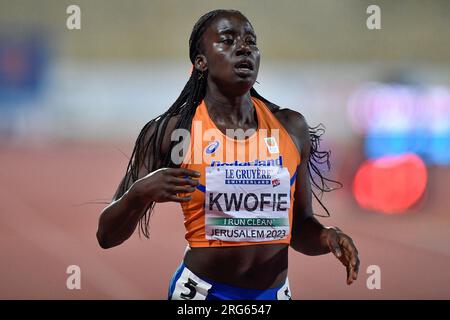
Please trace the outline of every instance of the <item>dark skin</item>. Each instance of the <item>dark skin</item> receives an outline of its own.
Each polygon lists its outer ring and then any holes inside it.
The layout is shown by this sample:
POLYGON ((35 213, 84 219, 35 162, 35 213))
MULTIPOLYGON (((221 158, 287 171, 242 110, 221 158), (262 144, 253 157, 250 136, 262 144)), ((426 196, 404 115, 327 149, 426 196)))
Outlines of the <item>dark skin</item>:
MULTIPOLYGON (((257 119, 249 91, 255 82, 258 74, 260 53, 256 45, 256 36, 252 27, 245 17, 235 13, 226 13, 215 18, 205 32, 201 40, 201 53, 195 59, 194 67, 201 71, 208 71, 206 95, 204 99, 210 116, 218 128, 224 133, 226 129, 257 129, 257 119), (252 70, 237 70, 236 64, 244 58, 252 63, 252 70)), ((351 238, 335 227, 326 228, 313 217, 311 187, 307 167, 310 149, 310 138, 306 120, 300 113, 287 109, 281 109, 273 113, 289 133, 301 156, 301 160, 296 181, 291 248, 306 255, 320 255, 332 252, 347 269, 347 285, 357 279, 359 267, 358 252, 351 238)), ((288 244, 264 244, 245 246, 210 248, 188 248, 183 261, 192 272, 216 281, 245 288, 262 289, 277 287, 283 284, 287 275, 288 265, 288 244)), ((186 169, 173 169, 163 168, 147 174, 143 168, 137 180, 123 196, 117 199, 104 209, 100 218, 97 237, 101 246, 107 248, 120 244, 131 236, 144 212, 145 205, 151 201, 160 202, 172 201, 177 202, 189 201, 190 197, 181 198, 176 193, 190 193, 195 191, 200 173, 186 169), (186 174, 190 179, 182 179, 186 174)), ((169 152, 170 135, 177 120, 172 118, 164 135, 163 152, 169 152)))

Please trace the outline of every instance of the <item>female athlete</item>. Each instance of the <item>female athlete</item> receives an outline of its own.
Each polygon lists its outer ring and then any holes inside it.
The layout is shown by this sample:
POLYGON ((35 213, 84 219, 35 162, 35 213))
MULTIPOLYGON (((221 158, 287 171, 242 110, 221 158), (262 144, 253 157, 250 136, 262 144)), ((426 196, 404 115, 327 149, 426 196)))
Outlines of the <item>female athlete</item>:
POLYGON ((181 202, 188 245, 183 261, 173 276, 168 292, 168 299, 251 299, 278 300, 291 299, 288 277, 288 247, 307 255, 320 255, 332 252, 346 268, 348 285, 357 279, 359 264, 358 252, 351 238, 335 227, 325 227, 313 216, 312 195, 321 202, 311 188, 312 184, 322 191, 330 191, 324 183, 325 179, 314 162, 326 158, 329 167, 329 152, 317 151, 319 139, 317 127, 311 128, 300 113, 278 106, 259 95, 253 87, 258 75, 260 56, 253 27, 243 14, 234 10, 214 10, 202 16, 194 27, 189 40, 190 59, 193 65, 191 76, 178 98, 166 112, 146 124, 138 137, 126 172, 111 202, 102 212, 99 221, 97 238, 102 249, 117 246, 130 237, 139 223, 139 231, 149 237, 149 218, 156 202, 181 202), (186 148, 179 148, 184 137, 175 140, 173 133, 188 132, 186 148), (238 140, 236 132, 246 132, 238 140), (321 178, 322 188, 313 178, 321 178))

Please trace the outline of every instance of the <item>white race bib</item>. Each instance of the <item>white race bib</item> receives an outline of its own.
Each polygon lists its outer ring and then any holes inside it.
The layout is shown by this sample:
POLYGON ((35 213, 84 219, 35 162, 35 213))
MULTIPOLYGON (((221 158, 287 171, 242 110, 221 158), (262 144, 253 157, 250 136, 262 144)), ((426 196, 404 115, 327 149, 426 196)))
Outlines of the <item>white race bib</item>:
POLYGON ((205 205, 206 239, 238 242, 242 241, 259 242, 283 239, 288 236, 290 229, 289 221, 290 195, 290 176, 287 168, 278 166, 260 166, 226 165, 220 166, 206 167, 206 184, 205 205))

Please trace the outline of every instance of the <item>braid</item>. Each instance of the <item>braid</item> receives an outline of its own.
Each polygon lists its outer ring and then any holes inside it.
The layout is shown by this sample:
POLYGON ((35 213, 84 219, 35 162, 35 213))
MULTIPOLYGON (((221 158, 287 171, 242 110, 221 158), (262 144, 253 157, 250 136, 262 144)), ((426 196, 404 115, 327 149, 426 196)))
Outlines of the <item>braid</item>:
MULTIPOLYGON (((207 71, 202 72, 194 68, 189 79, 179 96, 169 109, 159 116, 147 123, 142 129, 136 140, 130 159, 128 163, 125 176, 119 187, 119 191, 115 197, 116 199, 121 197, 135 181, 139 179, 139 174, 141 167, 145 168, 146 172, 152 172, 160 168, 169 167, 179 167, 179 164, 172 163, 171 152, 163 152, 162 147, 164 136, 170 120, 177 116, 174 129, 185 129, 190 131, 193 117, 194 117, 197 107, 205 97, 206 91, 206 87, 207 71), (162 155, 161 159, 157 159, 157 155, 162 155)), ((201 44, 201 38, 203 34, 215 17, 223 13, 237 13, 245 17, 241 12, 234 10, 215 10, 202 15, 193 28, 189 41, 189 53, 190 61, 194 64, 196 56, 202 51, 201 44)), ((149 223, 150 217, 156 203, 151 201, 145 209, 145 213, 139 221, 139 235, 143 234, 147 238, 149 238, 149 223)), ((252 87, 250 91, 251 96, 264 101, 272 112, 279 110, 280 108, 257 93, 258 92, 252 87)), ((172 149, 178 141, 171 141, 168 151, 172 149)), ((323 154, 315 148, 313 157, 323 154)), ((310 162, 314 171, 317 168, 310 162)), ((312 139, 318 136, 312 135, 312 139)), ((322 179, 325 179, 316 171, 322 179)), ((321 191, 328 191, 322 188, 321 191)), ((317 185, 311 177, 316 187, 317 185)))
POLYGON ((308 170, 310 177, 311 185, 318 189, 320 192, 320 199, 312 189, 312 192, 315 198, 325 210, 328 216, 320 215, 316 215, 322 217, 329 217, 330 215, 328 210, 321 201, 324 192, 330 192, 339 188, 329 188, 325 181, 333 182, 338 184, 340 189, 343 187, 342 183, 334 180, 329 179, 323 176, 321 170, 317 167, 326 163, 329 172, 331 167, 329 159, 331 154, 331 150, 327 151, 319 151, 320 142, 321 138, 325 131, 322 124, 320 124, 314 127, 309 127, 309 132, 311 143, 310 152, 310 156, 308 160, 308 170), (320 186, 315 180, 315 176, 319 177, 321 184, 320 186))

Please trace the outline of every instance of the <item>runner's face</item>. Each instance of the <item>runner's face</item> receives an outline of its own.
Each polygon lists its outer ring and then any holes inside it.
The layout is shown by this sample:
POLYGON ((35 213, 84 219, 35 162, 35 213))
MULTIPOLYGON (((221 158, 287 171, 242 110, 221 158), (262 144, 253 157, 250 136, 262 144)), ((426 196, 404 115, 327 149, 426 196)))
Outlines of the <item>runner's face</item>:
POLYGON ((256 35, 251 25, 246 18, 241 15, 234 13, 227 13, 215 18, 202 37, 202 46, 208 72, 208 82, 212 81, 219 87, 236 92, 241 91, 244 93, 250 89, 256 81, 258 73, 260 60, 260 53, 256 43, 256 35))

